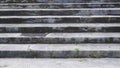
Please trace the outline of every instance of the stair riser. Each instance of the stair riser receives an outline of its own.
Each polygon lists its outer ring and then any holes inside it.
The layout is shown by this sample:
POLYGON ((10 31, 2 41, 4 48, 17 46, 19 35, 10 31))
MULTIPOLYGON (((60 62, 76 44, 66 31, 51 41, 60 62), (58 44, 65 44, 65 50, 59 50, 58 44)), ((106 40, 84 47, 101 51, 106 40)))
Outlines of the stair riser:
POLYGON ((48 4, 34 5, 30 4, 32 5, 20 5, 14 4, 16 5, 13 4, 9 5, 11 4, 5 5, 0 5, 0 9, 41 9, 39 8, 44 9, 57 9, 60 8, 58 9, 62 8, 61 9, 65 8, 63 9, 68 8, 74 8, 72 9, 77 8, 119 8, 120 6, 120 4, 116 4, 118 3, 114 4, 68 4, 70 5, 62 4, 58 5, 60 4, 57 5, 53 4, 48 4))
POLYGON ((61 16, 64 15, 62 16, 67 15, 76 15, 74 16, 83 15, 120 15, 120 11, 118 10, 74 10, 70 11, 72 10, 65 11, 59 10, 61 11, 2 11, 0 12, 0 16, 38 16, 51 15, 56 15, 54 16, 58 15, 61 16))
POLYGON ((73 44, 88 43, 120 43, 120 38, 119 37, 117 38, 32 38, 28 37, 30 38, 0 38, 0 44, 73 44))
POLYGON ((111 17, 106 18, 105 16, 105 18, 103 17, 101 18, 35 18, 31 19, 33 18, 29 19, 25 19, 15 18, 8 19, 10 18, 6 19, 8 18, 4 19, 0 19, 0 24, 1 24, 10 23, 8 24, 13 23, 17 23, 15 24, 20 23, 120 23, 120 18, 116 17, 118 18, 114 17, 115 18, 111 17))
POLYGON ((0 58, 107 58, 105 57, 110 58, 120 58, 120 51, 78 51, 74 50, 76 51, 0 51, 0 58))
POLYGON ((17 28, 11 27, 12 28, 7 27, 9 28, 0 28, 0 33, 48 33, 55 32, 53 33, 58 32, 56 33, 62 32, 66 32, 70 33, 75 32, 120 32, 120 27, 96 27, 98 28, 94 27, 38 27, 30 28, 32 27, 26 28, 19 28, 15 27, 17 28))
POLYGON ((117 0, 1 0, 0 3, 36 3, 34 2, 39 3, 41 2, 46 3, 54 3, 52 2, 57 3, 74 3, 72 2, 77 3, 82 3, 89 2, 87 3, 94 2, 120 2, 117 0))

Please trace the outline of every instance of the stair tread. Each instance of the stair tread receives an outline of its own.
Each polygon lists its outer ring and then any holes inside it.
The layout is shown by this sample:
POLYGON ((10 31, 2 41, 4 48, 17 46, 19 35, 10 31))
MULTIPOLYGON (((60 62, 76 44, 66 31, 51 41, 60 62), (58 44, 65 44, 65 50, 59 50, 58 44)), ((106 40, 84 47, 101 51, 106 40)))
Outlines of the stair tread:
MULTIPOLYGON (((88 0, 90 1, 84 0, 50 0, 51 1, 45 0, 31 0, 33 1, 27 0, 1 0, 0 3, 0 58, 86 58, 92 58, 94 57, 99 58, 103 58, 108 57, 105 59, 96 59, 92 61, 90 60, 92 59, 87 59, 88 63, 99 61, 104 62, 102 61, 107 62, 111 60, 105 60, 108 58, 112 58, 112 60, 117 60, 113 58, 120 58, 120 27, 119 21, 120 15, 120 1, 116 0, 88 0)), ((86 64, 83 62, 79 62, 78 64, 78 59, 68 59, 67 61, 73 62, 77 62, 77 66, 80 63, 86 64)), ((31 59, 28 59, 25 61, 26 59, 19 59, 20 63, 22 62, 25 63, 29 61, 31 59)), ((113 64, 112 67, 118 68, 119 64, 118 62, 115 67, 113 64)), ((64 62, 62 61, 64 60, 56 59, 61 62, 60 64, 64 62)), ((10 60, 15 60, 11 62, 16 62, 17 59, 12 59, 10 60)), ((9 63, 10 59, 4 61, 8 63, 9 63)), ((51 62, 51 60, 51 59, 48 60, 47 63, 51 62)), ((36 59, 32 59, 32 60, 36 62, 36 59)), ((4 59, 0 59, 1 62, 4 59)), ((57 60, 52 60, 53 63, 53 61, 57 62, 55 61, 57 60)), ((45 63, 45 61, 47 59, 43 60, 45 63)), ((41 63, 42 63, 42 61, 38 61, 41 63)), ((111 62, 110 62, 107 64, 111 64, 111 62)), ((105 65, 104 65, 100 67, 104 67, 105 65)), ((107 67, 111 68, 109 67, 111 66, 106 66, 107 67)), ((28 63, 31 64, 32 62, 28 63)), ((89 66, 93 66, 93 63, 92 65, 89 66)), ((64 67, 66 66, 67 67, 65 64, 64 67)), ((15 67, 17 66, 16 64, 15 67)), ((75 67, 74 65, 73 68, 75 67)))
POLYGON ((120 27, 120 23, 71 23, 67 24, 69 23, 56 24, 38 24, 34 23, 36 24, 0 24, 0 27, 120 27))
POLYGON ((118 44, 0 44, 0 51, 49 51, 47 52, 52 51, 76 51, 78 48, 78 51, 120 51, 120 45, 118 44))
POLYGON ((45 11, 41 10, 43 11, 39 10, 41 11, 0 11, 0 16, 52 16, 50 15, 55 16, 66 16, 64 15, 68 16, 72 16, 70 15, 77 16, 85 16, 98 15, 114 15, 119 16, 120 14, 119 10, 67 10, 53 11, 47 11, 43 10, 45 11))
MULTIPOLYGON (((87 8, 92 8, 90 9, 97 8, 101 8, 100 10, 102 10, 102 8, 109 8, 113 8, 115 10, 114 8, 119 8, 120 5, 118 4, 39 4, 41 5, 33 4, 29 4, 23 5, 25 4, 21 5, 23 4, 17 4, 19 5, 15 4, 17 5, 12 4, 14 5, 8 4, 10 5, 5 4, 1 5, 3 4, 0 4, 0 9, 22 9, 22 10, 25 9, 35 9, 33 10, 38 9, 77 9, 75 10, 79 9, 79 11, 81 7, 81 9, 86 8, 83 10, 88 10, 86 9, 90 10, 87 8)), ((99 9, 97 9, 97 10, 98 10, 99 9)), ((104 9, 104 10, 105 10, 106 9, 104 9)), ((108 10, 109 9, 107 9, 107 10, 108 10)), ((15 11, 16 10, 14 10, 14 11, 15 11)))
POLYGON ((69 10, 120 10, 120 8, 81 8, 77 9, 79 8, 75 9, 76 8, 72 9, 56 9, 58 10, 54 9, 32 9, 34 8, 28 9, 14 9, 10 8, 12 9, 1 9, 0 11, 38 11, 42 10, 49 11, 56 11, 69 10))
POLYGON ((119 32, 117 33, 46 33, 48 34, 44 33, 0 33, 0 38, 12 38, 10 37, 15 38, 107 38, 114 37, 119 38, 120 37, 120 33, 119 32))
POLYGON ((45 59, 41 58, 43 59, 39 59, 33 58, 35 59, 30 58, 28 59, 14 58, 5 58, 7 59, 2 58, 0 59, 1 63, 0 61, 1 66, 7 65, 9 66, 5 66, 9 68, 10 66, 10 68, 14 67, 15 68, 25 68, 23 67, 30 68, 37 68, 41 67, 42 68, 57 68, 55 67, 59 68, 63 68, 63 67, 67 68, 71 67, 69 68, 80 68, 78 67, 85 68, 119 68, 120 66, 120 59, 118 58, 100 58, 102 59, 96 58, 98 59, 94 58, 81 58, 75 59, 77 58, 70 59, 72 58, 68 59, 61 59, 63 58, 59 59, 51 59, 47 58, 45 59))
POLYGON ((117 0, 108 0, 110 1, 106 0, 88 0, 90 1, 84 0, 51 0, 53 1, 49 0, 31 0, 33 1, 25 0, 13 0, 15 1, 11 0, 1 0, 0 3, 94 3, 92 2, 97 3, 111 2, 109 3, 113 2, 120 2, 117 0))
POLYGON ((83 2, 79 3, 73 3, 75 2, 67 3, 53 3, 47 2, 49 3, 0 3, 0 5, 42 5, 46 4, 51 5, 51 4, 56 5, 61 5, 68 4, 66 5, 77 4, 120 4, 120 2, 104 2, 100 3, 102 2, 90 3, 81 3, 83 2))
POLYGON ((16 18, 24 19, 35 18, 120 18, 120 16, 112 15, 99 15, 85 16, 73 16, 75 15, 71 16, 54 16, 50 15, 52 16, 0 16, 0 19, 5 19, 9 18, 7 19, 16 18))

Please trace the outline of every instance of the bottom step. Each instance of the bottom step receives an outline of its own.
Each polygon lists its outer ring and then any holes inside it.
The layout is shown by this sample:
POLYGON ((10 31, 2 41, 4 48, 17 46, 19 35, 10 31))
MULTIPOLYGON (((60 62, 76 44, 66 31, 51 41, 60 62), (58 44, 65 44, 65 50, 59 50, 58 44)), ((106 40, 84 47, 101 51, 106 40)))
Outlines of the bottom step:
POLYGON ((120 59, 118 58, 104 58, 98 59, 88 58, 90 59, 86 58, 72 59, 22 59, 18 58, 16 59, 12 59, 6 58, 8 59, 2 59, 1 57, 0 62, 0 66, 1 66, 0 68, 120 68, 120 59))
POLYGON ((92 57, 97 58, 104 58, 102 57, 106 58, 105 57, 109 58, 107 57, 112 58, 120 58, 120 44, 1 44, 0 47, 0 58, 94 58, 92 57))

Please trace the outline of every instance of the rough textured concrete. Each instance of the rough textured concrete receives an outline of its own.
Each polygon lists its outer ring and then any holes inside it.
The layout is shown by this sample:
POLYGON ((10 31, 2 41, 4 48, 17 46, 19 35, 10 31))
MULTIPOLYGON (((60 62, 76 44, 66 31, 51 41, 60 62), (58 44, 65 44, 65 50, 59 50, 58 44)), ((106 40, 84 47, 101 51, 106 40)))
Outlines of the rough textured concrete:
POLYGON ((19 59, 21 58, 13 59, 15 58, 11 59, 7 58, 8 59, 2 59, 1 57, 0 61, 0 65, 1 67, 16 68, 119 68, 120 66, 120 59, 118 58, 106 58, 96 59, 90 58, 92 59, 85 58, 87 59, 82 58, 74 59, 19 59))
POLYGON ((71 23, 67 24, 69 23, 56 24, 41 24, 35 23, 37 24, 0 24, 0 27, 120 27, 120 23, 71 23))
POLYGON ((14 18, 12 19, 16 18, 20 19, 19 18, 23 19, 27 19, 40 18, 120 18, 120 16, 112 15, 100 15, 86 16, 74 16, 70 15, 72 16, 0 16, 1 19, 9 19, 14 18))
POLYGON ((78 9, 56 9, 58 10, 54 9, 1 9, 0 11, 41 11, 39 10, 44 11, 61 11, 65 10, 63 11, 68 10, 120 10, 120 8, 80 8, 78 9))
POLYGON ((45 11, 0 11, 0 16, 12 16, 10 15, 14 16, 18 16, 16 15, 21 16, 50 16, 48 15, 56 16, 56 15, 60 16, 64 16, 64 15, 68 16, 72 15, 77 16, 83 16, 88 15, 86 16, 97 15, 118 15, 116 16, 120 15, 120 14, 119 10, 67 10, 53 11, 47 11, 43 10, 45 11))
POLYGON ((78 51, 120 51, 120 47, 119 44, 0 44, 0 51, 30 51, 28 50, 33 51, 74 51, 78 49, 78 51))
POLYGON ((0 3, 0 28, 0 45, 1 43, 0 50, 0 58, 82 58, 92 58, 90 57, 99 58, 120 58, 120 45, 119 47, 120 39, 120 29, 119 25, 120 21, 120 11, 119 13, 120 7, 120 1, 116 0, 1 0, 0 3), (93 44, 89 44, 85 45, 85 43, 91 43, 93 44), (68 23, 72 23, 70 24, 68 26, 68 23), (75 24, 73 26, 73 23, 77 23, 75 24), (78 23, 80 25, 75 25, 78 23), (38 27, 39 28, 33 28, 34 27, 38 27), (112 43, 108 45, 107 43, 112 43), (67 23, 65 24, 61 24, 63 23, 67 23), (34 26, 32 25, 34 23, 34 26), (28 24, 26 25, 23 24, 28 24), (98 44, 95 43, 100 43, 98 44))
POLYGON ((60 32, 64 33, 62 32, 69 33, 76 33, 81 32, 79 33, 84 32, 120 32, 120 27, 49 27, 51 26, 45 27, 34 27, 36 26, 30 27, 23 27, 25 26, 21 27, 16 27, 10 26, 12 27, 6 27, 0 28, 0 33, 48 33, 46 34, 51 33, 62 33, 60 32))
POLYGON ((65 8, 73 8, 71 9, 79 8, 77 9, 82 8, 119 8, 120 4, 119 2, 117 3, 113 3, 115 2, 111 3, 4 3, 0 4, 0 8, 3 9, 19 9, 17 8, 22 9, 22 8, 27 9, 41 9, 39 8, 46 9, 44 8, 49 9, 54 9, 57 8, 55 9, 60 8, 58 9, 62 8, 60 9, 65 8))
POLYGON ((16 44, 12 45, 14 44, 9 45, 5 44, 7 45, 0 45, 0 57, 3 58, 15 58, 19 57, 24 58, 82 58, 80 57, 85 58, 89 58, 93 57, 98 58, 104 57, 105 59, 105 57, 114 58, 112 57, 116 58, 120 57, 120 48, 119 44, 37 44, 39 45, 33 44, 34 45, 30 44, 26 44, 26 45, 24 44, 20 45, 16 44))
POLYGON ((97 3, 95 2, 99 3, 110 2, 120 2, 117 0, 88 0, 90 1, 86 0, 1 0, 0 3, 74 3, 72 2, 77 3, 97 3))
POLYGON ((120 33, 119 32, 117 33, 43 33, 45 34, 39 33, 0 33, 0 38, 120 38, 120 33))
MULTIPOLYGON (((17 38, 11 38, 13 37, 9 38, 0 38, 0 44, 74 44, 89 43, 102 43, 100 44, 107 43, 115 43, 113 44, 118 43, 116 44, 120 43, 120 38, 116 37, 118 38, 111 38, 113 37, 106 38, 40 38, 39 36, 39 39, 37 35, 35 38, 35 35, 33 39, 33 36, 29 35, 30 36, 26 35, 23 35, 27 37, 25 38, 26 37, 23 38, 19 37, 21 38, 15 37, 17 38)), ((43 37, 47 34, 42 34, 42 37, 43 37)))
POLYGON ((120 37, 120 34, 118 33, 48 33, 50 34, 46 35, 46 37, 51 38, 56 38, 54 37, 61 38, 75 38, 73 37, 77 38, 81 37, 82 38, 87 38, 85 37, 92 38, 102 38, 115 37, 120 37))
POLYGON ((41 16, 38 16, 38 18, 34 18, 34 16, 30 17, 28 17, 30 16, 26 17, 26 19, 18 17, 17 19, 15 15, 15 18, 14 16, 10 18, 6 16, 5 18, 3 17, 4 18, 0 18, 0 23, 3 24, 13 24, 13 23, 17 24, 24 23, 24 24, 29 23, 35 23, 33 24, 38 23, 44 24, 43 23, 49 24, 47 23, 52 24, 57 23, 55 24, 60 23, 119 23, 120 21, 120 17, 116 16, 117 17, 112 16, 114 17, 108 16, 103 17, 105 16, 97 16, 99 17, 91 16, 93 17, 89 16, 84 16, 86 17, 82 16, 84 17, 80 16, 82 18, 79 18, 79 16, 75 18, 71 16, 70 19, 69 16, 67 16, 65 17, 69 17, 67 18, 61 18, 65 16, 62 16, 59 17, 58 15, 58 18, 51 18, 51 16, 47 17, 49 18, 43 18, 48 16, 45 16, 42 18, 43 17, 39 18, 41 16))

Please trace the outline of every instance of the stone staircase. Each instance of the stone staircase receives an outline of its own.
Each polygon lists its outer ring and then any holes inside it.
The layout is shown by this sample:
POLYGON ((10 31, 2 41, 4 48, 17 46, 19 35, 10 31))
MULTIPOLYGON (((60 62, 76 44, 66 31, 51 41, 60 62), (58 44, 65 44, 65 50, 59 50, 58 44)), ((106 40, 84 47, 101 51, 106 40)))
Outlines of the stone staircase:
POLYGON ((64 68, 97 68, 119 68, 120 66, 120 12, 120 1, 118 0, 0 0, 0 68, 6 66, 6 65, 11 68, 64 68))

